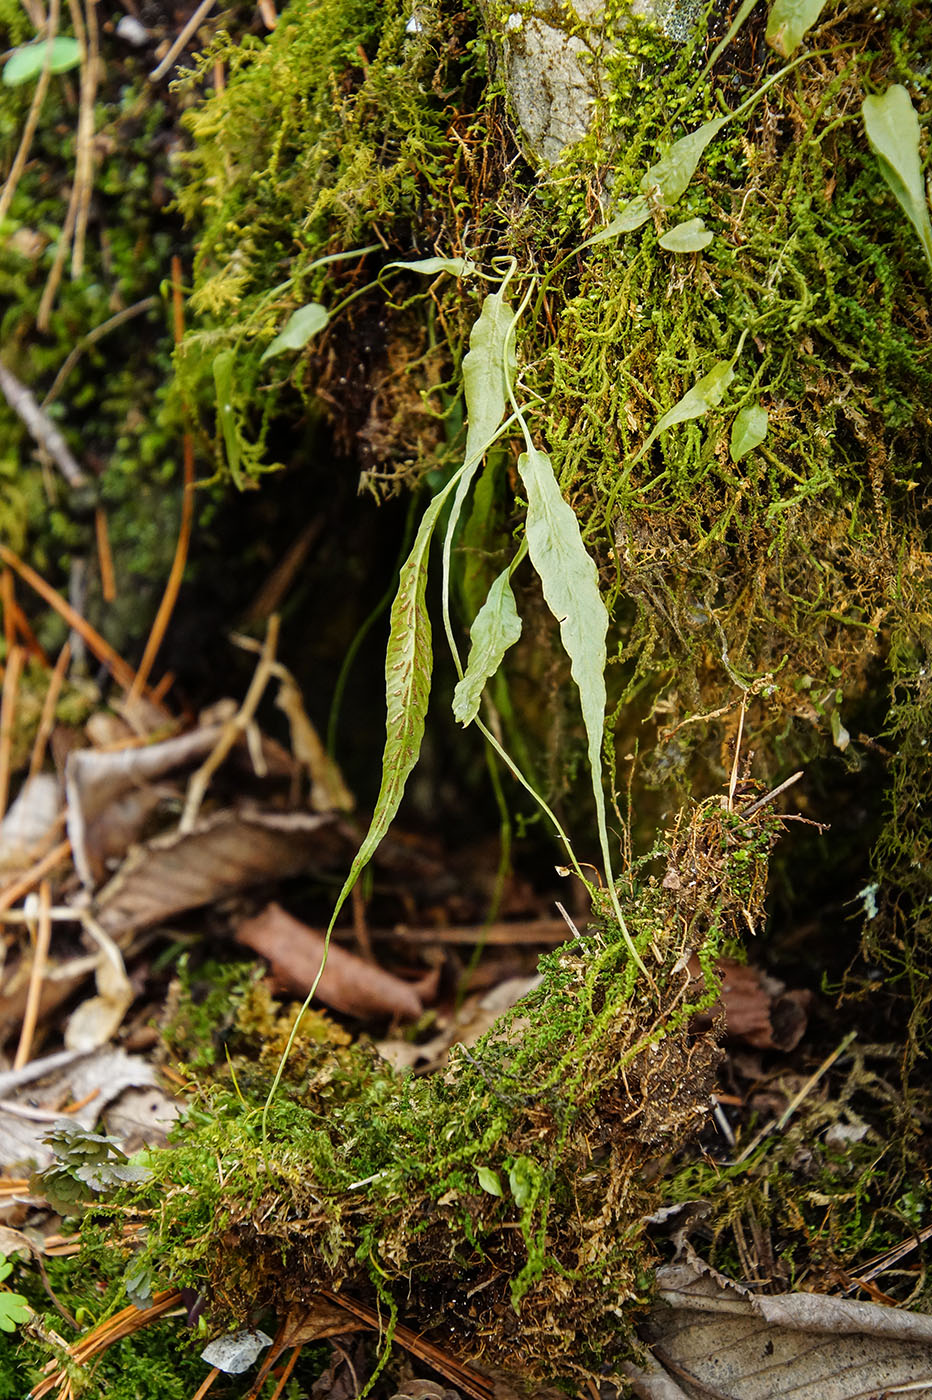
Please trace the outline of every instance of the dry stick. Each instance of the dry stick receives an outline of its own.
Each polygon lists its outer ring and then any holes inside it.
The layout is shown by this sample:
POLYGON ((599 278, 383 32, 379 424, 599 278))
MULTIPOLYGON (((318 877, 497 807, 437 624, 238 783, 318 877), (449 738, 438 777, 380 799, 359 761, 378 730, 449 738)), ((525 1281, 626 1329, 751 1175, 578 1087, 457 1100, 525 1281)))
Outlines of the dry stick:
POLYGON ((136 674, 129 665, 81 615, 53 588, 34 570, 5 545, 0 544, 0 560, 14 569, 83 639, 95 656, 110 672, 117 684, 126 689, 131 688, 136 674))
POLYGON ((752 816, 798 781, 803 775, 803 770, 799 770, 780 784, 739 811, 738 815, 745 819, 752 816))
POLYGON ((221 1370, 217 1367, 212 1367, 205 1379, 192 1398, 192 1400, 203 1400, 219 1375, 221 1370))
POLYGON ((159 64, 150 74, 150 80, 154 82, 159 80, 173 67, 176 60, 197 28, 213 7, 215 0, 202 0, 200 4, 190 17, 171 46, 168 52, 159 64))
POLYGON ((21 898, 25 895, 45 876, 71 855, 71 840, 65 840, 56 846, 38 861, 18 879, 13 881, 0 891, 0 913, 7 911, 21 898))
MULTIPOLYGON (((404 1326, 400 1324, 394 1329, 393 1340, 417 1357, 437 1370, 459 1388, 477 1400, 491 1400, 494 1388, 490 1382, 467 1366, 404 1326)), ((322 1289, 321 1296, 359 1318, 377 1331, 382 1332, 382 1323, 379 1315, 375 1310, 344 1294, 322 1289)))
POLYGON ((2 606, 5 649, 8 656, 16 642, 15 604, 13 576, 9 568, 4 568, 0 581, 0 606, 2 606))
POLYGON ((43 879, 39 887, 38 912, 33 958, 19 1042, 13 1065, 14 1070, 20 1069, 28 1063, 31 1053, 40 1006, 43 979, 47 967, 52 928, 51 911, 51 887, 48 879, 43 879))
MULTIPOLYGON (((48 330, 52 307, 60 283, 69 246, 73 247, 73 238, 81 202, 83 197, 77 164, 64 223, 61 230, 54 258, 39 305, 36 320, 37 329, 44 332, 48 330)), ((76 140, 79 163, 81 159, 82 122, 85 110, 84 101, 85 75, 89 66, 85 27, 76 0, 68 0, 76 37, 81 49, 81 95, 76 140)))
POLYGON ((271 31, 276 28, 278 17, 273 0, 258 0, 258 7, 263 21, 267 29, 271 31))
POLYGON ((75 27, 75 32, 82 47, 84 61, 81 68, 79 110, 76 147, 75 186, 78 191, 78 204, 72 252, 71 275, 73 280, 80 277, 84 269, 84 252, 91 197, 93 189, 95 106, 98 81, 98 67, 100 60, 96 0, 85 0, 86 12, 86 37, 81 22, 80 7, 76 0, 68 0, 75 27))
MULTIPOLYGON (((181 1302, 182 1296, 179 1290, 169 1290, 153 1296, 152 1302, 147 1308, 139 1309, 131 1305, 93 1328, 83 1339, 67 1348, 70 1359, 82 1365, 114 1343, 154 1322, 181 1302)), ((47 1378, 30 1392, 31 1400, 40 1400, 52 1390, 67 1383, 64 1368, 54 1357, 43 1368, 47 1378)))
POLYGON ((851 1031, 810 1077, 790 1102, 780 1117, 760 1130, 734 1161, 732 1165, 739 1165, 745 1161, 768 1136, 774 1132, 782 1131, 792 1116, 825 1074, 856 1038, 857 1032, 851 1031))
POLYGON ((25 652, 21 646, 15 645, 8 654, 0 705, 0 819, 5 814, 9 790, 14 719, 19 681, 25 652))
POLYGON ((87 477, 72 454, 59 429, 38 404, 33 394, 9 369, 0 362, 0 389, 10 406, 15 411, 39 446, 46 451, 58 467, 68 484, 74 488, 82 486, 87 482, 87 477))
POLYGON ((72 241, 78 206, 78 187, 76 181, 72 187, 64 223, 60 233, 53 263, 46 282, 40 302, 36 318, 37 329, 44 333, 48 331, 52 308, 63 271, 68 249, 72 241))
POLYGON ((47 655, 38 640, 23 610, 14 599, 12 606, 13 619, 17 633, 23 640, 29 655, 39 660, 40 664, 48 669, 50 665, 47 655))
POLYGON ((281 621, 276 613, 270 617, 265 640, 257 667, 239 712, 226 724, 214 748, 199 769, 193 774, 188 786, 184 807, 178 831, 184 835, 192 830, 211 777, 229 753, 252 719, 271 677, 281 621))
MULTIPOLYGON (((181 516, 175 553, 163 596, 149 635, 137 675, 127 698, 127 706, 131 708, 142 693, 163 640, 177 600, 183 578, 193 526, 195 481, 193 440, 190 431, 185 427, 183 439, 183 490, 181 504, 181 516)), ((184 332, 182 290, 182 269, 180 260, 176 255, 172 261, 172 285, 174 332, 175 345, 180 344, 184 332)))
POLYGON ((95 511, 95 530, 102 595, 105 602, 110 603, 116 600, 117 592, 112 554, 110 546, 106 512, 99 505, 95 511))
POLYGON ((36 0, 22 0, 23 8, 26 12, 32 26, 38 35, 42 34, 47 22, 46 16, 41 4, 36 2, 36 0))
POLYGON ((270 1400, 280 1400, 281 1396, 301 1353, 303 1344, 300 1344, 293 1349, 292 1354, 285 1366, 270 1400))
POLYGON ((60 10, 60 0, 51 0, 46 33, 47 45, 46 55, 37 83, 19 146, 6 182, 0 195, 0 223, 6 218, 29 154, 51 76, 52 42, 57 32, 60 10))
POLYGON ((738 778, 738 771, 746 708, 745 697, 742 693, 738 731, 735 744, 735 748, 729 786, 727 809, 729 812, 733 811, 734 799, 738 778))
POLYGON ((42 768, 47 744, 55 722, 55 710, 70 660, 71 654, 70 641, 66 640, 59 654, 46 691, 39 723, 33 747, 27 781, 36 776, 42 768))
POLYGON ((111 331, 128 321, 152 309, 160 304, 160 298, 154 295, 145 298, 129 307, 125 308, 98 325, 85 335, 71 350, 60 368, 52 385, 42 402, 41 406, 45 411, 56 400, 66 379, 82 356, 89 348, 111 331))

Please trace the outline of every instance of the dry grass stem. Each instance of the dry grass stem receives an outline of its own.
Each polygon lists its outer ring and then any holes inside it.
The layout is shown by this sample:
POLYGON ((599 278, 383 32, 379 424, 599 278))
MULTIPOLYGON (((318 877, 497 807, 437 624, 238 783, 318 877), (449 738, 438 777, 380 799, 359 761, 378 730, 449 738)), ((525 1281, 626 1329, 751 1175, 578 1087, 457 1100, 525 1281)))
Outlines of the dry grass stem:
POLYGON ((39 1012, 43 979, 47 965, 52 929, 51 910, 51 887, 48 879, 42 879, 38 894, 38 908, 35 931, 33 958, 19 1042, 13 1064, 14 1070, 22 1068, 30 1059, 39 1012))
POLYGON ((160 304, 160 298, 154 295, 145 298, 129 307, 125 308, 98 325, 80 340, 69 353, 58 372, 49 391, 42 402, 41 406, 45 411, 57 399, 67 378, 84 353, 92 346, 110 332, 135 317, 145 313, 160 304))
POLYGON ((14 644, 8 655, 3 681, 2 698, 0 702, 0 819, 5 814, 7 806, 11 768, 13 731, 19 683, 25 656, 24 648, 14 644))
POLYGON ((240 710, 225 726, 214 748, 201 766, 193 775, 189 783, 179 830, 183 834, 192 830, 211 778, 251 722, 263 694, 272 676, 280 625, 279 617, 273 614, 270 619, 260 659, 240 710))
POLYGON ((66 839, 37 861, 27 872, 0 891, 0 914, 9 909, 21 898, 30 892, 39 881, 47 875, 58 865, 64 862, 71 855, 71 842, 66 839))
POLYGON ((791 1100, 779 1118, 764 1126, 734 1160, 734 1165, 739 1165, 745 1161, 767 1137, 773 1133, 782 1131, 793 1115, 831 1067, 857 1037, 857 1032, 852 1030, 806 1081, 798 1092, 791 1100))
POLYGON ((95 105, 98 83, 98 70, 101 62, 96 7, 96 0, 86 0, 86 24, 82 22, 79 0, 68 0, 76 35, 83 49, 80 83, 79 111, 76 144, 75 185, 77 207, 72 252, 71 273, 72 279, 80 278, 84 269, 84 253, 89 210, 93 190, 95 105))
MULTIPOLYGON (((176 603, 183 578, 193 526, 195 481, 193 441, 190 432, 186 430, 183 439, 183 487, 179 530, 174 557, 164 593, 147 641, 137 674, 127 698, 127 704, 130 708, 141 696, 161 645, 176 603)), ((174 337, 176 345, 180 343, 184 333, 182 287, 182 269, 180 260, 176 255, 172 261, 172 290, 174 337)))
POLYGON ((47 687, 30 761, 27 782, 40 772, 44 762, 46 747, 55 722, 55 713, 58 700, 70 660, 71 654, 70 642, 66 640, 57 659, 47 687))
POLYGON ((106 512, 99 505, 95 511, 95 532, 103 599, 108 603, 115 602, 117 595, 116 582, 112 554, 110 546, 106 512))
MULTIPOLYGON (((48 42, 46 59, 40 72, 18 148, 6 182, 0 195, 0 224, 8 214, 14 195, 28 158, 50 80, 51 43, 57 32, 60 13, 60 0, 51 0, 45 36, 48 42)), ((33 10, 26 4, 27 13, 39 33, 43 26, 33 18, 33 10)), ((33 7, 38 17, 38 7, 33 7)))
POLYGON ((165 56, 158 65, 150 74, 150 81, 157 82, 172 68, 191 37, 195 34, 198 27, 214 6, 215 0, 202 0, 185 24, 172 44, 165 56))

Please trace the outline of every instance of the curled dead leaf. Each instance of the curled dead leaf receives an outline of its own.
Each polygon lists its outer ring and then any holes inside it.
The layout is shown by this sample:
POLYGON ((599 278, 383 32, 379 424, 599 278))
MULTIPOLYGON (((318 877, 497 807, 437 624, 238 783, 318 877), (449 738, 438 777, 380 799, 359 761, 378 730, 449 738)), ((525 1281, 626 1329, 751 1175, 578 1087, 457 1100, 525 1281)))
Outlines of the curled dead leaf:
MULTIPOLYGON (((425 1002, 435 994, 439 973, 433 972, 416 984, 408 983, 332 943, 317 989, 317 999, 337 1011, 360 1018, 388 1016, 414 1020, 422 1014, 425 1002)), ((274 977, 281 987, 300 995, 307 994, 320 969, 326 947, 323 936, 291 916, 275 903, 269 905, 256 917, 243 921, 236 930, 235 941, 253 949, 269 961, 274 977)))

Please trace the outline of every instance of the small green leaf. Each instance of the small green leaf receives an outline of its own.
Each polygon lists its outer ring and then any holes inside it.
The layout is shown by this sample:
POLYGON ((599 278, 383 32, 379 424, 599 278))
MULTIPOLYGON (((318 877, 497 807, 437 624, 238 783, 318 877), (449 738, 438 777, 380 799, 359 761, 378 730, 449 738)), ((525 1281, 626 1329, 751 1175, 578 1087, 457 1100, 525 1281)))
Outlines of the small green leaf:
POLYGON ((642 457, 660 433, 677 424, 700 417, 720 403, 727 389, 734 378, 733 360, 716 362, 711 371, 696 382, 671 409, 664 413, 635 457, 635 462, 642 457))
POLYGON ((919 121, 907 91, 902 85, 894 84, 882 96, 866 98, 862 105, 862 114, 868 141, 879 163, 881 174, 917 233, 929 264, 932 269, 932 225, 926 200, 919 153, 919 121))
POLYGON ((453 539, 468 491, 481 464, 486 448, 494 438, 505 411, 509 384, 516 364, 512 335, 516 318, 512 305, 505 299, 503 287, 486 297, 470 335, 470 348, 463 360, 462 369, 466 415, 466 435, 464 468, 456 488, 445 533, 442 558, 442 612, 446 634, 458 668, 460 664, 450 619, 450 582, 453 539))
POLYGON ((0 1282, 4 1281, 12 1272, 13 1265, 8 1261, 4 1255, 0 1255, 0 1282))
POLYGON ((773 0, 768 18, 765 40, 781 57, 789 57, 799 45, 807 31, 813 26, 828 0, 773 0))
POLYGON ((486 683, 498 670, 506 651, 519 640, 522 628, 510 583, 513 564, 505 568, 491 585, 488 595, 472 625, 470 653, 465 673, 455 688, 453 700, 453 712, 456 719, 467 726, 478 714, 482 692, 486 683))
POLYGON ((445 272, 457 278, 461 278, 472 274, 476 269, 476 265, 473 261, 463 258, 434 257, 409 262, 399 261, 390 262, 386 267, 412 271, 431 276, 445 272))
POLYGON ((240 443, 233 404, 235 350, 229 349, 216 354, 212 368, 217 401, 217 416, 224 442, 228 465, 235 484, 239 489, 242 485, 242 476, 240 471, 241 455, 240 443))
POLYGON ((499 1177, 495 1171, 485 1166, 481 1166, 476 1169, 479 1183, 483 1190, 493 1196, 501 1198, 503 1193, 499 1177))
POLYGON ((521 1209, 538 1194, 542 1183, 543 1175, 540 1165, 532 1158, 523 1155, 516 1158, 509 1172, 509 1185, 516 1204, 521 1209))
POLYGON ((57 36, 50 43, 45 39, 37 40, 13 50, 4 68, 3 81, 6 86, 19 86, 39 76, 45 65, 47 56, 51 48, 50 72, 61 73, 77 68, 81 62, 81 47, 75 38, 68 36, 57 36))
POLYGON ((768 412, 758 404, 746 406, 739 411, 733 422, 730 443, 730 454, 733 462, 737 462, 764 441, 768 428, 768 412))
POLYGON ((675 142, 656 164, 649 169, 642 179, 640 187, 644 196, 651 196, 668 208, 677 202, 688 186, 695 172, 704 150, 730 118, 723 116, 709 121, 675 142))
POLYGON ((329 312, 322 304, 311 302, 295 310, 282 330, 272 341, 261 356, 260 364, 286 350, 298 350, 303 348, 313 336, 323 330, 329 323, 329 312))
POLYGON ((9 1333, 14 1332, 17 1327, 29 1321, 32 1312, 26 1300, 22 1295, 9 1291, 0 1291, 0 1330, 9 1333))
POLYGON ((708 230, 700 217, 679 224, 660 237, 659 244, 665 250, 676 253, 686 253, 699 251, 705 248, 713 241, 714 235, 712 231, 708 230))
POLYGON ((650 217, 650 209, 648 201, 644 196, 637 196, 622 207, 618 214, 602 229, 583 242, 575 251, 580 252, 588 248, 635 230, 643 225, 650 217))
POLYGON ((545 601, 559 624, 562 642, 571 664, 571 673, 577 687, 587 739, 590 774, 602 855, 609 887, 622 934, 635 962, 644 967, 625 926, 612 879, 601 758, 606 698, 605 678, 608 616, 599 587, 597 566, 584 547, 575 513, 562 496, 548 455, 533 447, 521 454, 517 463, 528 500, 526 538, 531 561, 540 578, 545 601))

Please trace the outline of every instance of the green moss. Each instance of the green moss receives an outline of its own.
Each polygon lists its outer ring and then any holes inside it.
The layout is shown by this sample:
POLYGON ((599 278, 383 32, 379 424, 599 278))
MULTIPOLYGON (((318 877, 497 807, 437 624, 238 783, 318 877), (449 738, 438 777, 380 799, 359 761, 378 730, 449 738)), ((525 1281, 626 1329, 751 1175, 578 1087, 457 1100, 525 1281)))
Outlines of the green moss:
POLYGON ((631 1311, 643 1303, 651 1251, 641 1223, 650 1201, 639 1170, 658 1146, 687 1137, 704 1119, 718 1054, 713 1035, 690 1030, 694 1012, 718 997, 713 961, 721 943, 759 916, 767 859, 779 823, 759 816, 742 823, 715 800, 680 823, 664 853, 668 869, 692 872, 677 888, 643 871, 622 890, 629 927, 652 971, 639 978, 617 927, 606 917, 589 936, 542 959, 542 986, 501 1020, 473 1051, 454 1050, 446 1073, 432 1078, 399 1077, 365 1045, 335 1045, 302 1033, 262 1137, 260 1110, 283 1043, 241 1007, 232 1046, 234 1081, 205 1083, 170 1151, 146 1156, 154 1178, 123 1193, 117 1220, 137 1212, 150 1224, 141 1264, 163 1282, 208 1291, 216 1325, 325 1289, 346 1289, 427 1330, 441 1321, 460 1352, 535 1374, 580 1375, 631 1346, 631 1311), (699 952, 704 978, 691 982, 683 963, 686 947, 699 952), (503 1311, 522 1320, 515 1335, 498 1321, 503 1311), (261 1030, 250 1052, 247 1025, 261 1030))

